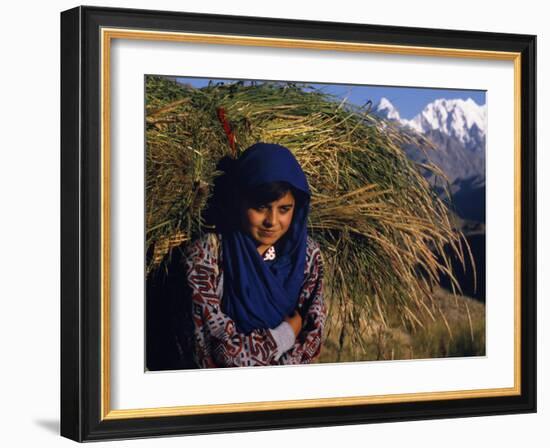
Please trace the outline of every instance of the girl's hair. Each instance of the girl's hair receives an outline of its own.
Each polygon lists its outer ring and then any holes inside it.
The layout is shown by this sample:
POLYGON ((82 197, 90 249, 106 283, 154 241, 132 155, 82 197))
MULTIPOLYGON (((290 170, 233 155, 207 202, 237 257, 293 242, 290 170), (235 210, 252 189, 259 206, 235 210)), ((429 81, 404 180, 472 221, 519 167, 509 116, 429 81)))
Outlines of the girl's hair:
POLYGON ((241 190, 238 195, 241 201, 244 201, 247 207, 256 207, 276 201, 284 196, 290 191, 296 199, 296 192, 290 184, 286 182, 272 182, 270 183, 262 184, 252 189, 246 190, 241 190))

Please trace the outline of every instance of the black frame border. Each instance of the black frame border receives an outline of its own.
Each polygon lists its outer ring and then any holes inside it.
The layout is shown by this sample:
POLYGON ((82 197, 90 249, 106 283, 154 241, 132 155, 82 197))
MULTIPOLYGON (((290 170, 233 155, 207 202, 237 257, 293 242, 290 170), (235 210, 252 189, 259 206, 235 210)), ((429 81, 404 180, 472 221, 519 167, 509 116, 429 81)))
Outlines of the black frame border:
POLYGON ((61 13, 61 340, 61 435, 76 441, 137 438, 161 436, 324 426, 536 412, 536 99, 536 36, 527 35, 310 21, 81 6, 61 13), (521 396, 443 400, 405 403, 376 404, 270 411, 238 412, 201 415, 101 420, 101 328, 100 239, 101 231, 100 172, 101 166, 100 117, 101 89, 100 27, 300 39, 513 52, 521 53, 521 385, 521 396))

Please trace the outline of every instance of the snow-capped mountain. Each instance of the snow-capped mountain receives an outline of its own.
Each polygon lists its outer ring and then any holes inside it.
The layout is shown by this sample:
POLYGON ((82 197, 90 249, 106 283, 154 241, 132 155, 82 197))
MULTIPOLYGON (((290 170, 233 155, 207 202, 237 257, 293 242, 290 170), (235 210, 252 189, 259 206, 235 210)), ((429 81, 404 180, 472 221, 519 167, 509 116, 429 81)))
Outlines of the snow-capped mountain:
MULTIPOLYGON (((427 105, 420 113, 410 120, 402 119, 397 108, 387 98, 382 98, 374 110, 377 115, 422 135, 431 141, 437 149, 427 153, 419 148, 409 145, 404 148, 409 158, 420 163, 430 162, 438 166, 445 174, 451 185, 451 191, 457 210, 462 217, 481 222, 485 220, 485 206, 484 202, 485 192, 485 151, 487 110, 485 105, 481 106, 471 99, 438 99, 427 105)), ((441 187, 441 180, 431 173, 425 172, 426 177, 435 187, 441 187)))
POLYGON ((378 115, 390 120, 393 120, 401 122, 401 118, 399 112, 391 102, 387 98, 383 97, 381 99, 375 108, 375 113, 378 115))
POLYGON ((420 133, 425 134, 431 131, 437 131, 443 134, 454 138, 469 149, 479 147, 484 141, 486 130, 486 105, 480 106, 470 98, 466 100, 458 99, 438 99, 428 105, 417 115, 412 120, 401 119, 399 111, 387 98, 383 97, 375 107, 376 114, 391 121, 395 121, 420 133))
POLYGON ((480 143, 484 142, 486 129, 486 105, 480 106, 470 98, 466 100, 458 99, 438 99, 426 106, 423 111, 411 120, 399 120, 405 125, 415 130, 420 133, 424 134, 430 131, 438 131, 443 134, 453 137, 469 149, 479 148, 480 143))

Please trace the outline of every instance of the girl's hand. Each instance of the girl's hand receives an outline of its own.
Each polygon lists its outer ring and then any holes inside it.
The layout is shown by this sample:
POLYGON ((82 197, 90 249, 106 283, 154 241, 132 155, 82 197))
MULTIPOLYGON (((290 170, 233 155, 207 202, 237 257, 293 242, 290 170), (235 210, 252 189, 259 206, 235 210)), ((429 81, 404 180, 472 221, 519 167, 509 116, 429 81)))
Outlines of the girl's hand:
POLYGON ((294 312, 294 315, 290 317, 285 317, 285 319, 284 320, 290 324, 293 330, 296 337, 297 337, 301 330, 302 326, 302 319, 301 315, 297 312, 294 312))

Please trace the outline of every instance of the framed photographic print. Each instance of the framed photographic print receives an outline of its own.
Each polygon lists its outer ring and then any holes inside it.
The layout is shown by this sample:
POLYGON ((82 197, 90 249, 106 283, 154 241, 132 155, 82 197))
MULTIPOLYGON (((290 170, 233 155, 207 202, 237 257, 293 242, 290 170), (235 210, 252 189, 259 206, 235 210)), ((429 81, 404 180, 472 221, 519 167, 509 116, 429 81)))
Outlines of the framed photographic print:
POLYGON ((61 435, 79 441, 536 412, 536 355, 535 36, 153 11, 79 7, 61 13, 61 182, 62 226, 61 435))

